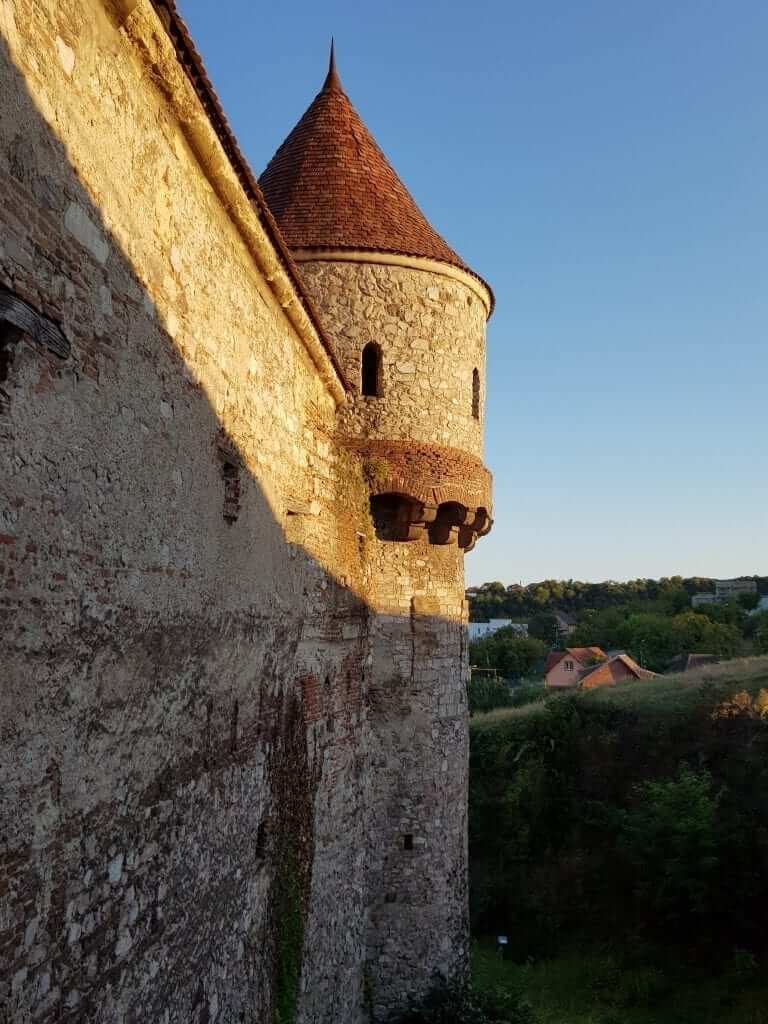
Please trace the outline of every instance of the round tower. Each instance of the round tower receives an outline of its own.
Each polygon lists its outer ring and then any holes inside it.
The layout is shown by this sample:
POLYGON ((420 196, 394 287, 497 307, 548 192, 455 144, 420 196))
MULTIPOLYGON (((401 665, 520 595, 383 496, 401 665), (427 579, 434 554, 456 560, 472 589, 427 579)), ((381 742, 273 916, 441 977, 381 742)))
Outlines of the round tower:
POLYGON ((462 261, 426 220, 342 89, 332 48, 329 71, 321 90, 260 177, 261 186, 335 345, 351 390, 340 416, 341 432, 366 461, 373 494, 375 519, 382 538, 408 540, 424 535, 434 544, 457 543, 465 551, 491 526, 491 479, 482 462, 485 391, 485 325, 494 305, 490 287, 462 261))
MULTIPOLYGON (((467 692, 468 662, 463 556, 491 526, 491 478, 482 461, 485 384, 485 324, 494 304, 491 291, 432 228, 370 134, 342 88, 332 54, 324 86, 262 174, 260 184, 336 348, 348 382, 348 399, 339 411, 340 443, 360 456, 369 486, 375 535, 360 548, 372 582, 368 594, 370 649, 363 680, 367 703, 365 792, 367 845, 363 853, 366 946, 360 963, 361 1021, 385 1021, 412 999, 423 997, 439 980, 463 978, 469 966, 466 815, 468 768, 467 692)), ((322 947, 322 926, 317 926, 313 938, 322 947)))

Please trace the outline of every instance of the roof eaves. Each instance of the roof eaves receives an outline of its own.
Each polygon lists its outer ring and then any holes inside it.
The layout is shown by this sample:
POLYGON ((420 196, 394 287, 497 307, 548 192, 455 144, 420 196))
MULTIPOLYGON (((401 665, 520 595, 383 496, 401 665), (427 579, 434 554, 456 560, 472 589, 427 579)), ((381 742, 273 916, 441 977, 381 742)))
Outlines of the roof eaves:
POLYGON ((334 348, 322 324, 317 310, 301 277, 300 272, 280 231, 279 227, 243 154, 188 29, 178 10, 175 0, 151 0, 176 52, 178 59, 201 103, 244 191, 259 213, 269 237, 345 390, 349 392, 350 386, 342 369, 334 348))
POLYGON ((343 244, 323 245, 314 244, 306 248, 321 252, 327 252, 347 250, 351 252, 357 251, 374 254, 379 253, 405 257, 413 259, 425 259, 457 269, 473 278, 487 291, 489 297, 488 320, 493 314, 496 302, 493 290, 485 279, 460 260, 454 262, 434 256, 425 257, 423 253, 379 246, 367 246, 363 245, 345 246, 343 244))

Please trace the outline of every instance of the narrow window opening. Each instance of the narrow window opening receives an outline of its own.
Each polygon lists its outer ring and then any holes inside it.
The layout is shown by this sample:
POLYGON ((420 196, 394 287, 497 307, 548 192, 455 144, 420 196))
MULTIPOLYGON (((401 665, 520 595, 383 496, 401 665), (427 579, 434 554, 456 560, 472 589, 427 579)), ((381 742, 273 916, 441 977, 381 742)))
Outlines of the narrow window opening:
POLYGON ((472 417, 479 420, 480 410, 480 379, 478 371, 476 367, 473 371, 472 380, 472 417))
POLYGON ((264 818, 260 823, 257 830, 255 841, 255 854, 258 859, 264 859, 267 853, 268 833, 268 819, 264 818))
POLYGON ((323 696, 324 710, 326 717, 326 728, 329 733, 333 733, 335 725, 333 715, 333 700, 331 680, 329 676, 326 676, 324 682, 324 692, 323 696))
POLYGON ((21 336, 21 331, 11 324, 0 321, 0 385, 8 379, 15 352, 15 346, 21 336))
POLYGON ((361 363, 361 391, 363 396, 372 397, 380 397, 382 393, 382 367, 381 350, 378 344, 370 341, 363 349, 361 363))
POLYGON ((233 705, 230 735, 230 741, 231 753, 237 753, 238 733, 239 703, 236 699, 233 705))
POLYGON ((403 849, 406 851, 413 851, 413 840, 414 838, 412 834, 403 834, 403 849))
POLYGON ((224 484, 223 518, 230 524, 236 522, 239 516, 241 491, 240 478, 240 467, 233 461, 223 457, 222 464, 222 476, 224 484))
POLYGON ((21 337, 22 332, 14 326, 8 323, 0 321, 0 415, 6 412, 10 405, 10 394, 3 385, 8 381, 15 354, 17 344, 21 337))

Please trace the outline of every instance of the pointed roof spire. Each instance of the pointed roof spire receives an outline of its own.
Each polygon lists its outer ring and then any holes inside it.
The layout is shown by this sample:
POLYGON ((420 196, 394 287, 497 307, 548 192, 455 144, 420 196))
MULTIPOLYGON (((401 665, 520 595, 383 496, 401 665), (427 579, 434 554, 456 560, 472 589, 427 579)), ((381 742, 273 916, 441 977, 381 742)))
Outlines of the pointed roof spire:
POLYGON ((336 66, 334 38, 332 36, 331 40, 329 66, 327 75, 323 87, 323 91, 334 89, 341 89, 341 83, 336 66))
POLYGON ((335 62, 335 48, 332 41, 328 73, 321 90, 271 160, 258 181, 286 241, 292 249, 360 250, 426 258, 449 264, 476 276, 427 221, 366 127, 341 86, 335 62))

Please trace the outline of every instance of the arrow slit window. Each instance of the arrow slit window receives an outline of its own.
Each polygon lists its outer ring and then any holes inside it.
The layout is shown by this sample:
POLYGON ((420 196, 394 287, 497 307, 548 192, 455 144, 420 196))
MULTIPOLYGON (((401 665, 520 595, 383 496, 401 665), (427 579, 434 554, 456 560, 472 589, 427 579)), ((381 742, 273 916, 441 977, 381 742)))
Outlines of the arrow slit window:
POLYGON ((382 358, 380 346, 375 342, 369 342, 362 351, 361 368, 361 392, 364 397, 380 397, 382 393, 382 358))

